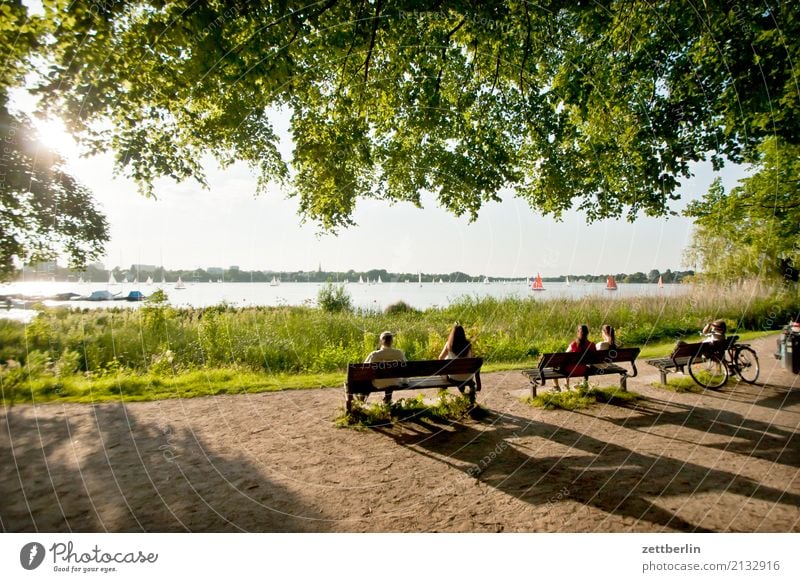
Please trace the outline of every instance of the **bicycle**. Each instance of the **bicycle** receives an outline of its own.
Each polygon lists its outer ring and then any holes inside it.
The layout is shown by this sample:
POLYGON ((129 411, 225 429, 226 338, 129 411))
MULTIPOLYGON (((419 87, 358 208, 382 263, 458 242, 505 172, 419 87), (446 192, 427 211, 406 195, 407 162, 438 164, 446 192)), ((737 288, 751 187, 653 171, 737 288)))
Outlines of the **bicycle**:
MULTIPOLYGON (((702 348, 690 358, 688 364, 689 374, 696 383, 705 388, 715 389, 724 385, 728 380, 731 374, 735 374, 743 381, 749 384, 755 383, 759 377, 760 368, 757 354, 748 344, 738 343, 739 336, 732 336, 725 341, 725 346, 719 345, 720 342, 712 342, 704 343, 702 348)), ((708 337, 712 334, 700 334, 708 337)))

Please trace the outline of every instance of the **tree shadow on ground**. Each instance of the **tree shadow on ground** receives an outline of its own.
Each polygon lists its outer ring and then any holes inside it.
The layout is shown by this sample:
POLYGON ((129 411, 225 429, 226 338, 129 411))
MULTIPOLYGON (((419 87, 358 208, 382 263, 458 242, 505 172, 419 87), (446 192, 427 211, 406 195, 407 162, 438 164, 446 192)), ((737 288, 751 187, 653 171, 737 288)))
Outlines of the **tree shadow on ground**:
POLYGON ((0 432, 0 455, 16 464, 0 476, 0 524, 4 531, 75 532, 98 531, 130 532, 151 531, 320 531, 326 529, 324 516, 314 509, 304 507, 301 501, 267 476, 243 454, 223 455, 214 452, 213 443, 206 443, 189 429, 177 430, 169 424, 142 422, 122 403, 69 408, 68 414, 36 418, 36 407, 17 407, 6 410, 0 432))
MULTIPOLYGON (((776 410, 785 410, 787 407, 800 405, 800 390, 774 384, 764 384, 762 388, 774 390, 774 393, 759 399, 753 402, 754 405, 769 408, 776 410)), ((800 411, 796 411, 795 414, 800 414, 800 411)))
POLYGON ((603 419, 625 428, 639 430, 668 425, 693 429, 706 434, 724 436, 726 442, 697 442, 698 445, 757 458, 793 467, 800 468, 800 435, 770 423, 747 418, 736 412, 692 406, 650 398, 643 405, 636 408, 639 414, 625 418, 603 419))
MULTIPOLYGON (((632 530, 642 521, 670 530, 689 531, 710 531, 658 504, 659 499, 709 493, 725 493, 795 507, 800 501, 800 496, 775 489, 734 473, 711 468, 661 454, 642 453, 603 441, 564 427, 505 414, 490 414, 484 423, 456 422, 446 427, 417 420, 417 432, 409 433, 400 426, 375 430, 393 439, 397 444, 455 467, 504 493, 534 506, 548 506, 557 492, 565 492, 566 498, 626 519, 632 530)), ((577 522, 573 522, 573 529, 582 529, 577 522)), ((571 529, 568 522, 563 528, 571 529)))

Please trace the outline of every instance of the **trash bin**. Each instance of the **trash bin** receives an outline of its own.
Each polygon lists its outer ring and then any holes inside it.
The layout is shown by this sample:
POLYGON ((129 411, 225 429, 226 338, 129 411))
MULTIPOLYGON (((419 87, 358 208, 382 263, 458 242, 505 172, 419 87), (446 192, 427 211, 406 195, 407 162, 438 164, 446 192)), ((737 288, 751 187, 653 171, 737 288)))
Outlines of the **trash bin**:
POLYGON ((783 333, 778 341, 778 351, 774 356, 782 361, 785 369, 794 374, 800 374, 800 332, 795 331, 795 327, 786 326, 783 333))

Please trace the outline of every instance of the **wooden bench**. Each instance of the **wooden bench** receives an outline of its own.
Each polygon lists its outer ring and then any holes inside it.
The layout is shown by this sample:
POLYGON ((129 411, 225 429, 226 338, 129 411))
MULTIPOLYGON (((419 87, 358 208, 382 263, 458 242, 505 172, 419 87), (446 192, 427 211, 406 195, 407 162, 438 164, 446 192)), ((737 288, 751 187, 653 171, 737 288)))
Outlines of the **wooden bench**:
POLYGON ((480 369, 484 360, 480 358, 459 358, 450 360, 437 360, 376 362, 365 364, 349 364, 345 386, 346 394, 346 410, 350 413, 355 395, 367 395, 374 392, 384 392, 390 396, 392 392, 402 390, 414 390, 456 387, 460 392, 468 394, 471 406, 475 404, 476 393, 481 390, 480 369), (391 386, 377 388, 373 385, 372 380, 396 380, 391 386), (464 381, 449 378, 451 375, 472 375, 471 379, 464 381))
POLYGON ((589 376, 612 374, 620 374, 620 386, 622 390, 627 390, 627 378, 637 376, 638 372, 635 361, 640 351, 640 348, 619 348, 607 350, 590 351, 579 353, 571 352, 549 353, 543 354, 536 368, 521 371, 531 381, 531 396, 535 398, 538 385, 544 385, 548 379, 563 379, 575 377, 583 377, 587 382, 589 376), (576 366, 585 366, 581 372, 569 371, 576 366), (627 362, 632 368, 632 373, 620 365, 627 362))
POLYGON ((738 335, 728 337, 723 348, 719 343, 709 342, 686 343, 676 346, 669 357, 649 359, 645 362, 659 369, 660 375, 660 381, 662 385, 667 385, 667 374, 683 368, 687 367, 692 357, 714 351, 721 352, 729 347, 738 341, 739 337, 738 335))

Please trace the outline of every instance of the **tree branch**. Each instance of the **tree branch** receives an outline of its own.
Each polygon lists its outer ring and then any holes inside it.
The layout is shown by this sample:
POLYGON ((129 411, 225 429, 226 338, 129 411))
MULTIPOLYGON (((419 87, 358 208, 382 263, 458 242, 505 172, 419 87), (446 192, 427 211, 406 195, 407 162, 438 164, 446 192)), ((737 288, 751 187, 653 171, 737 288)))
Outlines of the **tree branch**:
POLYGON ((519 82, 521 94, 524 100, 525 95, 524 84, 524 75, 526 62, 529 54, 530 45, 531 29, 530 17, 527 2, 523 2, 525 10, 526 22, 526 36, 522 62, 520 68, 520 80, 519 82))
POLYGON ((383 3, 383 0, 378 0, 374 17, 369 47, 364 66, 365 67, 364 80, 364 84, 366 85, 368 81, 369 65, 375 44, 379 18, 383 3))
POLYGON ((443 70, 446 60, 446 52, 451 38, 465 23, 467 19, 462 18, 460 22, 450 31, 446 35, 443 43, 441 59, 442 62, 438 72, 434 93, 434 95, 438 94, 440 87, 443 70))
POLYGON ((499 77, 499 73, 501 58, 501 54, 500 52, 502 48, 498 47, 494 77, 491 92, 493 94, 495 90, 499 77))

